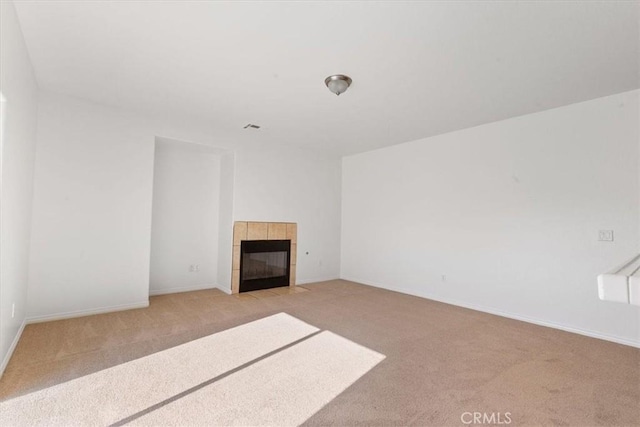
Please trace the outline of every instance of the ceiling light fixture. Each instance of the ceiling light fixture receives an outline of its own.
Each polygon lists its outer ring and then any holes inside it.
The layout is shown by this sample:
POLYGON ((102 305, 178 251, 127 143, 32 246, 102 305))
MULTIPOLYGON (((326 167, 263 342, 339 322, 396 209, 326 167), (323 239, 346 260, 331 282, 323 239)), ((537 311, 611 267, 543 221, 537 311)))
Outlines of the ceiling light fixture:
POLYGON ((325 79, 325 83, 329 90, 337 95, 339 95, 347 90, 352 82, 351 78, 345 75, 338 74, 336 75, 331 75, 325 79))

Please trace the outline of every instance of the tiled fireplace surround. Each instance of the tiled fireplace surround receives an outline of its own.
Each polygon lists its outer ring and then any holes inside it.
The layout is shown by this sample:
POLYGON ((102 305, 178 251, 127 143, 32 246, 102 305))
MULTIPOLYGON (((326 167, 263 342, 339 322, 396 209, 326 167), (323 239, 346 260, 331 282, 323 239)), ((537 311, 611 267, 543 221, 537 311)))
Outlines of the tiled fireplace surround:
POLYGON ((235 294, 239 293, 240 276, 240 247, 242 241, 247 240, 291 240, 290 268, 290 286, 295 286, 296 273, 297 245, 297 223, 271 222, 259 222, 235 221, 233 229, 233 246, 232 269, 232 293, 235 294))

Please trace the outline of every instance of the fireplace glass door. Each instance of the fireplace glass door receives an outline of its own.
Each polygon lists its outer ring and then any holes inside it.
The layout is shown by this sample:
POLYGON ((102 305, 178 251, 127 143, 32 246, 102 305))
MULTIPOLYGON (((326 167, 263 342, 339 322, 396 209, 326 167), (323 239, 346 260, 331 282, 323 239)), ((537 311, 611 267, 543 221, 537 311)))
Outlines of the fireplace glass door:
POLYGON ((252 241, 241 241, 240 276, 240 292, 245 292, 254 290, 274 288, 284 286, 289 286, 290 268, 290 240, 252 240, 252 241))

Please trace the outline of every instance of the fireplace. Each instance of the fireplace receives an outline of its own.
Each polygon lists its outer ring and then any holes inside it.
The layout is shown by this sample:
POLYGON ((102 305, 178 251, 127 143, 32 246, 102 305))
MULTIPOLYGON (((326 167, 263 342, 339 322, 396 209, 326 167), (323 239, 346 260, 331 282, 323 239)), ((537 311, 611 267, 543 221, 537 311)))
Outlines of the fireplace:
POLYGON ((256 290, 273 288, 285 286, 289 286, 290 282, 290 258, 291 240, 246 240, 241 242, 240 277, 239 292, 246 292, 256 290))
POLYGON ((235 221, 233 231, 232 280, 232 293, 246 292, 254 290, 274 288, 284 286, 295 286, 296 282, 297 236, 297 223, 276 222, 235 221))

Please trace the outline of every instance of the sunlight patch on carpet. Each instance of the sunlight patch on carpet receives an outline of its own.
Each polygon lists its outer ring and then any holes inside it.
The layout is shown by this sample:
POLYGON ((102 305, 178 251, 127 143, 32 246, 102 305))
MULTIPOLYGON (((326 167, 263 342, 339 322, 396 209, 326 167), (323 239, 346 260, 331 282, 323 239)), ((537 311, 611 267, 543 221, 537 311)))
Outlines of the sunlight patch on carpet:
POLYGON ((318 329, 284 313, 280 313, 199 339, 138 359, 23 396, 0 403, 0 425, 7 426, 32 425, 108 425, 134 414, 192 387, 316 332, 318 329))
POLYGON ((300 425, 380 362, 385 356, 328 331, 323 331, 285 313, 280 313, 224 331, 58 385, 0 403, 0 425, 14 426, 127 425, 300 425))
POLYGON ((250 366, 219 381, 133 421, 131 425, 198 426, 222 425, 227 426, 293 426, 300 425, 380 362, 385 356, 330 332, 325 331, 250 366))

